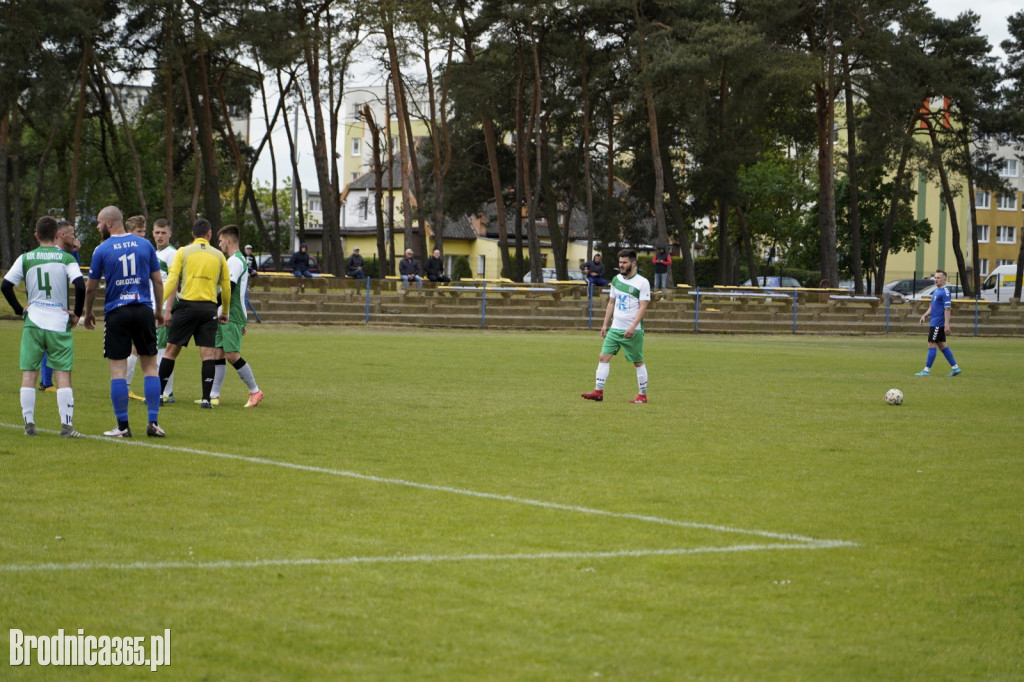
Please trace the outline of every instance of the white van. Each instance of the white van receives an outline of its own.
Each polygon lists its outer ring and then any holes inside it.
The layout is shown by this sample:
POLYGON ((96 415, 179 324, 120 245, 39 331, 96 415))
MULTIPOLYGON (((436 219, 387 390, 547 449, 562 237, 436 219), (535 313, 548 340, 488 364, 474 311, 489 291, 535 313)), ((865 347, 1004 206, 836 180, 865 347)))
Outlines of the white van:
POLYGON ((1015 290, 1017 268, 1015 264, 997 266, 982 282, 980 290, 980 297, 985 300, 994 301, 1009 301, 1015 290))

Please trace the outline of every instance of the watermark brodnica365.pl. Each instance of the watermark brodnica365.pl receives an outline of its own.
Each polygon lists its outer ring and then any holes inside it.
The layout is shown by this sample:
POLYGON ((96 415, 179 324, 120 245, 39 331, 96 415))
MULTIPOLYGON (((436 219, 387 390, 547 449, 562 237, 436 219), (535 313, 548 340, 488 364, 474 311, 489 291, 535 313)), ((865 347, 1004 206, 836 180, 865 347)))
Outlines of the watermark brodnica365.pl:
POLYGON ((65 634, 64 629, 58 629, 57 634, 48 636, 25 635, 22 630, 11 628, 10 633, 10 666, 149 666, 151 671, 156 671, 159 667, 171 664, 171 629, 165 629, 163 635, 150 635, 148 649, 146 645, 146 637, 95 635, 86 635, 82 629, 78 629, 77 634, 65 634))

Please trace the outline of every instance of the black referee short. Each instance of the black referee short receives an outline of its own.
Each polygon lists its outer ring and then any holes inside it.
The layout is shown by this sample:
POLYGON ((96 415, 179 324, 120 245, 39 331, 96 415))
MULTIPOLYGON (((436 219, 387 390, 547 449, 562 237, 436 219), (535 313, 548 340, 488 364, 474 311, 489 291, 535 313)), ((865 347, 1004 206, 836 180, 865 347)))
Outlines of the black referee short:
POLYGON ((148 304, 132 304, 119 306, 104 315, 104 358, 119 360, 129 358, 133 344, 141 355, 155 356, 157 352, 157 340, 153 310, 148 304))
POLYGON ((218 325, 217 316, 218 305, 212 302, 179 300, 173 310, 167 339, 167 343, 179 346, 187 346, 193 337, 198 347, 214 347, 218 325))

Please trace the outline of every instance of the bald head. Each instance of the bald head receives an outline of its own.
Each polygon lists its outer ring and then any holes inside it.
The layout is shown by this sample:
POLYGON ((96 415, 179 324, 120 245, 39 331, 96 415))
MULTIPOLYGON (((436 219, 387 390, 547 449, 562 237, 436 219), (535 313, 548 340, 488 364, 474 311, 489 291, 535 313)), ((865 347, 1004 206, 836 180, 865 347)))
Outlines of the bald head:
POLYGON ((108 206, 100 210, 97 219, 97 226, 104 240, 112 235, 117 235, 124 234, 123 213, 115 206, 108 206))

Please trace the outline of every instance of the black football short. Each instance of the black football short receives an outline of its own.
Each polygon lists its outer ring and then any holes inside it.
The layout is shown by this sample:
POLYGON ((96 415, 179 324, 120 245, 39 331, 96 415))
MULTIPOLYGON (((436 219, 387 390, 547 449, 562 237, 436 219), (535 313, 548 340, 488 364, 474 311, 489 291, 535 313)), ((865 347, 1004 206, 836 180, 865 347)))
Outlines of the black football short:
POLYGON ((943 326, 929 326, 928 339, 929 343, 945 343, 946 338, 943 326))
POLYGON ((133 344, 140 355, 156 356, 157 352, 157 340, 153 310, 149 304, 125 304, 105 313, 104 326, 104 357, 115 360, 129 358, 133 344))
POLYGON ((217 303, 202 301, 192 301, 180 300, 173 310, 167 339, 167 343, 179 346, 187 346, 193 337, 197 345, 203 347, 215 347, 216 333, 218 325, 217 316, 217 303))

